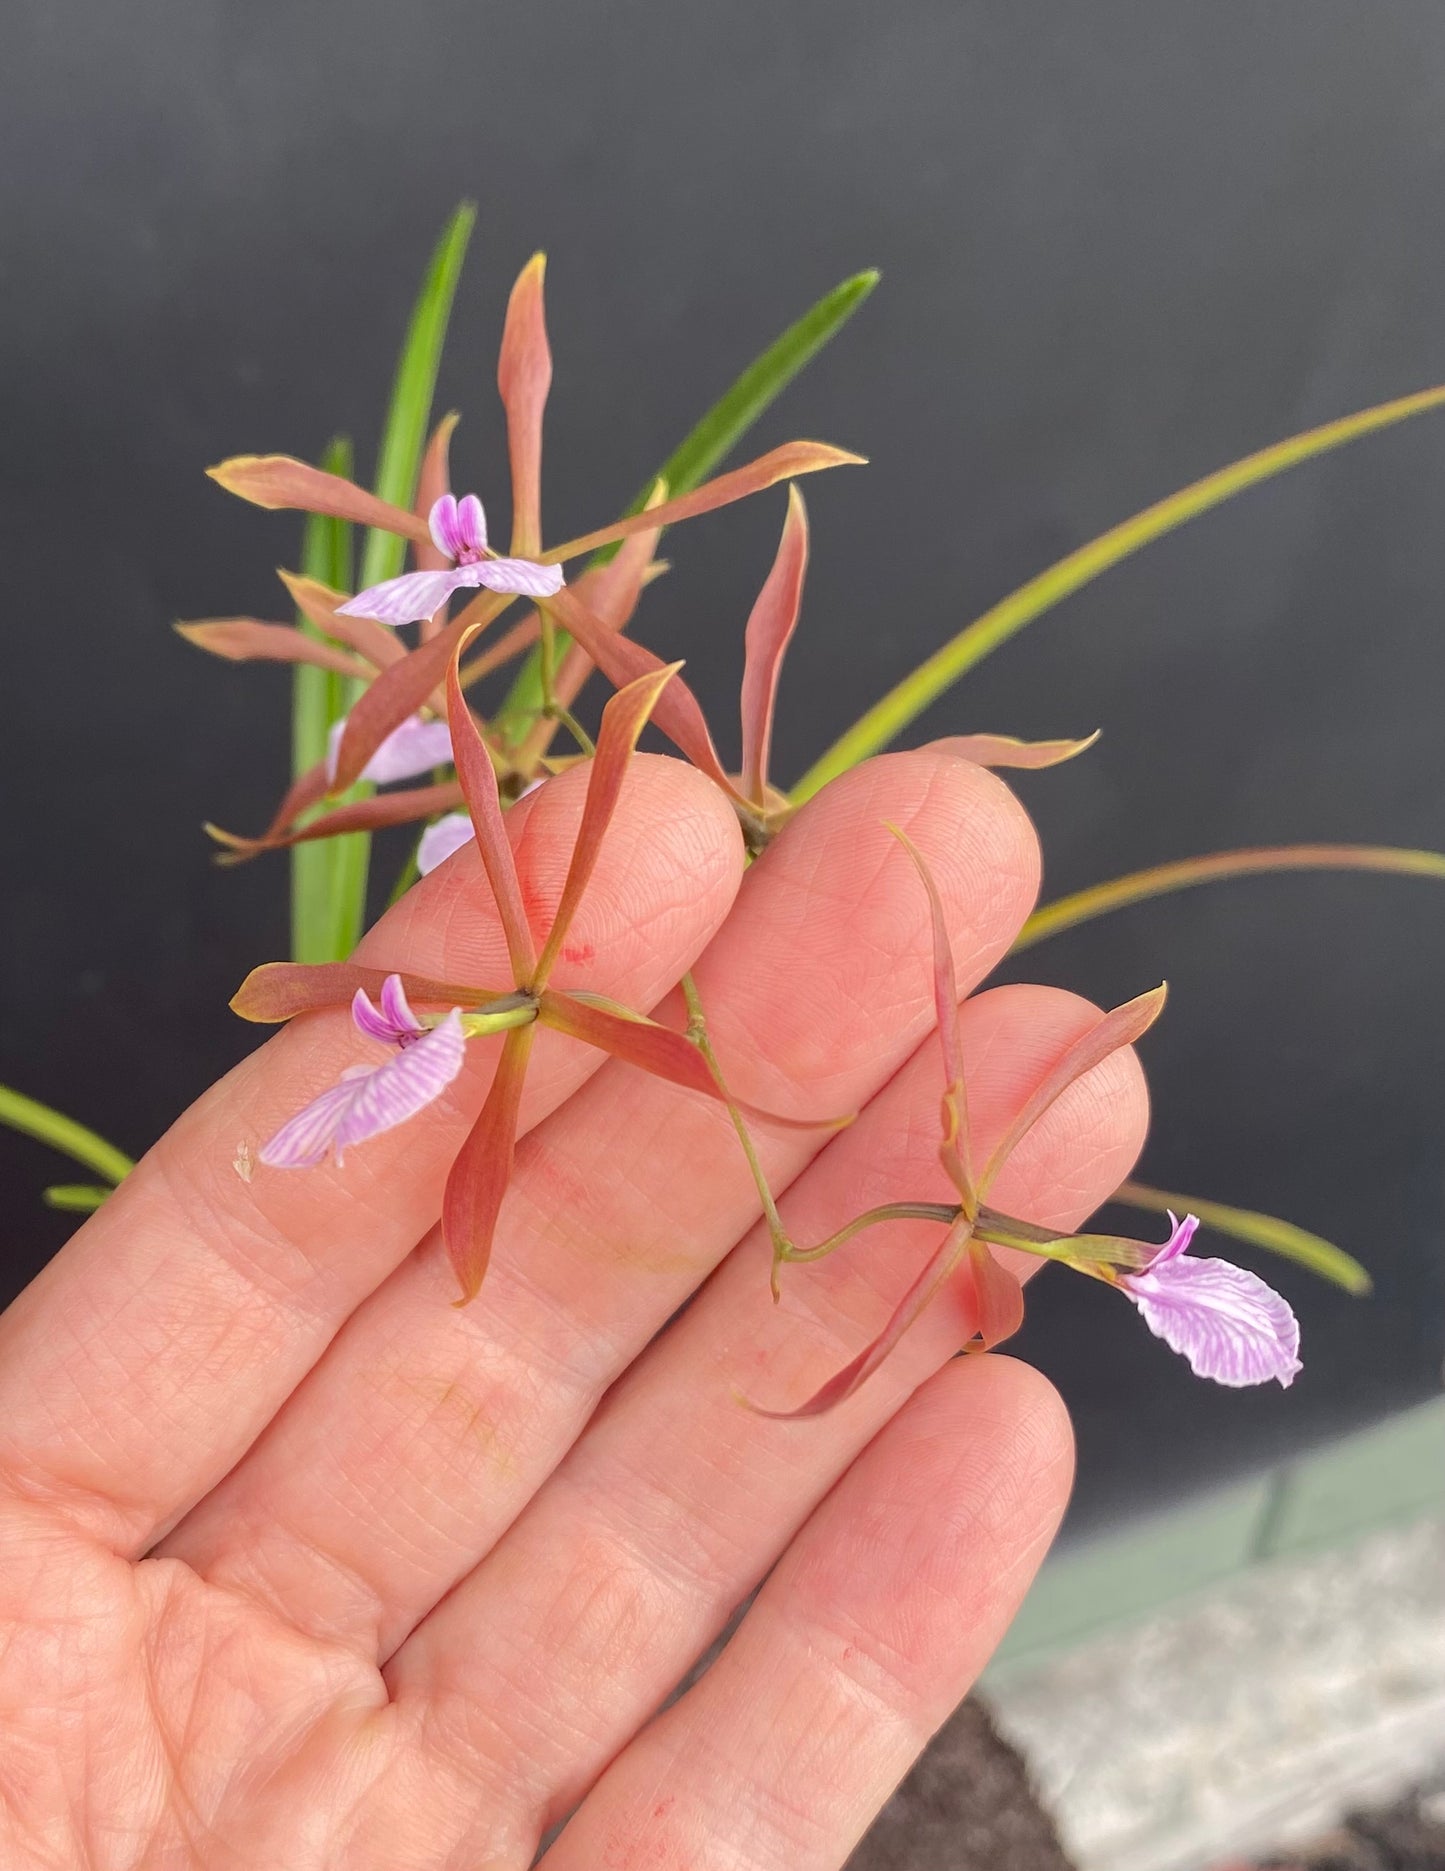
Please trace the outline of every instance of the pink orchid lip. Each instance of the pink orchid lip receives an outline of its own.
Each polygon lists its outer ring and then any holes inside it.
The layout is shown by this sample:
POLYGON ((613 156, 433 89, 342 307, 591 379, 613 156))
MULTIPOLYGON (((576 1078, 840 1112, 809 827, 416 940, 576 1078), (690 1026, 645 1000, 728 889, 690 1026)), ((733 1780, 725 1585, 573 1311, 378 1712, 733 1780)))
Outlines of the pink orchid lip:
POLYGON ((1255 1274, 1223 1260, 1191 1257, 1185 1252, 1199 1224, 1196 1217, 1186 1216, 1182 1223, 1171 1213, 1172 1234, 1142 1272, 1116 1275, 1116 1283, 1136 1306, 1151 1331, 1187 1360, 1195 1374, 1229 1387, 1247 1387, 1272 1380, 1287 1388, 1300 1370, 1298 1322, 1287 1302, 1255 1274))
POLYGON ((428 523, 434 545, 452 562, 449 569, 407 573, 370 587, 336 608, 340 614, 365 616, 393 626, 430 619, 456 590, 483 587, 503 594, 542 598, 556 594, 564 583, 561 567, 493 554, 488 547, 485 514, 478 496, 469 493, 459 499, 448 493, 433 502, 428 523))
POLYGON ((340 1079, 284 1124, 258 1152, 258 1161, 272 1168, 306 1168, 320 1163, 332 1152, 340 1165, 346 1149, 400 1125, 435 1101, 460 1072, 465 1056, 466 1037, 460 1011, 454 1007, 436 1027, 426 1028, 410 1008, 400 976, 392 974, 382 983, 379 1008, 359 989, 352 1005, 353 1021, 364 1035, 394 1048, 380 1065, 348 1067, 340 1079))

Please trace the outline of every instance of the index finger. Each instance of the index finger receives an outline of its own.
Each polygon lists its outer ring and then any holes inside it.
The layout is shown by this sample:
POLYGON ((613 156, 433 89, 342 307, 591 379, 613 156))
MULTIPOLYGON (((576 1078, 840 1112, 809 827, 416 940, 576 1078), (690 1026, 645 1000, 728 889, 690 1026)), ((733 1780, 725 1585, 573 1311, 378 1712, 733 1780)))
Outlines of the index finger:
MULTIPOLYGON (((248 1182, 233 1167, 241 1145, 253 1152, 299 1106, 335 1080, 362 1051, 346 1012, 311 1014, 247 1058, 187 1112, 0 1320, 0 1482, 55 1501, 87 1530, 122 1550, 141 1551, 229 1470, 314 1363, 342 1322, 408 1253, 437 1218, 445 1173, 485 1094, 498 1042, 472 1042, 463 1072, 422 1121, 381 1135, 346 1160, 298 1173, 260 1171, 248 1182)), ((564 981, 649 1009, 688 968, 726 915, 742 873, 742 847, 734 816, 716 789, 682 761, 636 757, 559 970, 564 981)), ((469 847, 411 891, 362 942, 357 959, 491 987, 509 984, 505 942, 475 847, 469 847)), ((507 815, 529 919, 544 931, 560 895, 585 793, 586 772, 569 771, 507 815)), ((539 1032, 523 1106, 523 1131, 555 1108, 602 1063, 602 1055, 558 1035, 539 1032)))

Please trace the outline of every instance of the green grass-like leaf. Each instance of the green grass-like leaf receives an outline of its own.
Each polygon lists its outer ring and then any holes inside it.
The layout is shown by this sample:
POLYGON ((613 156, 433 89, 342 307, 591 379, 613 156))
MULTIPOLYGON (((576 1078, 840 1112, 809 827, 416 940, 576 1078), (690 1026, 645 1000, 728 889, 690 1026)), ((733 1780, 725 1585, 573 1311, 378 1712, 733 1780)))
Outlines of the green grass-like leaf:
POLYGON ((51 1185, 42 1191, 42 1201, 53 1209, 81 1213, 90 1213, 99 1208, 112 1192, 110 1188, 96 1185, 77 1184, 51 1185))
POLYGON ((1156 866, 1091 886, 1041 907, 1028 918, 1010 951, 1016 953, 1050 937, 1121 908, 1203 884, 1246 877, 1300 871, 1373 872, 1445 880, 1445 854, 1425 850, 1379 846, 1303 845, 1254 848, 1217 853, 1156 866))
MULTIPOLYGON (((687 494, 706 479, 800 372, 849 319, 876 286, 881 275, 871 268, 850 277, 821 298, 751 363, 686 436, 655 475, 649 477, 625 511, 629 515, 642 511, 659 478, 665 482, 669 498, 687 494)), ((540 709, 542 698, 540 654, 534 650, 520 671, 493 723, 504 739, 515 739, 540 709)), ((593 563, 605 563, 619 549, 616 544, 599 549, 593 563)), ((562 655, 569 640, 559 634, 556 654, 562 655)))
MULTIPOLYGON (((292 956, 296 961, 317 962, 338 959, 349 916, 346 880, 360 861, 365 872, 365 834, 350 834, 342 838, 294 847, 290 853, 292 956), (364 852, 343 850, 349 841, 360 841, 364 852)), ((292 731, 293 777, 311 769, 326 756, 329 728, 347 712, 347 681, 341 674, 302 665, 294 671, 292 731)), ((302 573, 335 589, 350 590, 352 574, 352 528, 347 521, 312 513, 306 519, 301 560, 302 573)), ((337 437, 329 444, 320 464, 328 472, 352 478, 353 453, 349 438, 337 437)), ((298 612, 297 625, 309 635, 322 635, 298 612)))
MULTIPOLYGON (((429 425, 436 380, 458 281, 475 218, 475 205, 464 202, 455 211, 435 248, 402 344, 379 451, 374 493, 404 509, 412 506, 429 425)), ((371 837, 363 831, 326 842, 325 904, 308 887, 303 905, 293 904, 293 953, 298 960, 327 961, 344 959, 354 947, 364 927, 371 837)), ((407 542, 381 529, 368 529, 363 543, 357 588, 365 588, 401 573, 407 542)), ((331 696, 328 726, 355 703, 362 685, 341 680, 339 702, 331 696)), ((349 590, 351 579, 315 572, 328 582, 349 590)), ((345 801, 365 797, 370 788, 358 786, 346 793, 345 801)))
POLYGON ((1370 1293, 1372 1278, 1361 1264, 1341 1248, 1319 1236, 1279 1218, 1267 1214, 1131 1182, 1124 1183, 1112 1200, 1152 1212, 1196 1215, 1203 1226, 1291 1260, 1358 1297, 1370 1293))
POLYGON ((1365 435, 1445 404, 1445 386, 1439 386, 1360 412, 1287 439, 1221 469, 1148 508, 1071 553, 1008 595, 938 650, 863 715, 807 772, 791 793, 795 804, 807 800, 829 781, 888 745, 917 717, 976 664, 1027 625, 1086 584, 1154 540, 1247 489, 1298 464, 1365 435))
POLYGON ((134 1167, 133 1160, 94 1131, 56 1110, 7 1086, 0 1085, 0 1123, 44 1143, 96 1172, 112 1184, 118 1184, 134 1167))

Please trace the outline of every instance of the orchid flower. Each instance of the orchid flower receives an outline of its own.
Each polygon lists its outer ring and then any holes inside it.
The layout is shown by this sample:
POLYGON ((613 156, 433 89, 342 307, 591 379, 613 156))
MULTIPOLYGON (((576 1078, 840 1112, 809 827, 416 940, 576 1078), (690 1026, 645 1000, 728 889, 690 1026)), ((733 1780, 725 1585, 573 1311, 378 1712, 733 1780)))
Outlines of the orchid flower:
POLYGON ((1115 1274, 1114 1281, 1135 1304, 1151 1331, 1187 1359, 1195 1374, 1234 1388, 1275 1380, 1287 1388, 1299 1370, 1299 1326, 1288 1304, 1259 1277, 1224 1260, 1190 1258, 1186 1252, 1199 1223, 1192 1214, 1181 1221, 1170 1211, 1171 1235, 1140 1272, 1115 1274))
POLYGON ((1141 1038, 1162 1011, 1166 991, 1161 987, 1107 1013, 1063 1054, 1026 1101, 981 1170, 973 1164, 956 977, 942 900, 924 857, 901 830, 889 827, 910 856, 928 896, 932 929, 935 1008, 946 1081, 941 1106, 940 1163, 959 1196, 958 1204, 890 1203, 857 1218, 817 1247, 799 1249, 787 1238, 769 1198, 764 1198, 778 1262, 819 1260, 868 1227, 905 1216, 944 1222, 947 1233, 874 1340, 798 1409, 761 1413, 788 1418, 820 1414, 849 1397, 879 1367, 944 1285, 955 1279, 968 1282, 976 1340, 987 1350, 1015 1333, 1024 1319, 1020 1281, 995 1258, 992 1247, 1011 1248, 1058 1261, 1117 1287, 1135 1304, 1152 1332, 1187 1359, 1196 1374, 1233 1387, 1276 1380, 1287 1387, 1300 1368, 1298 1325, 1287 1303, 1258 1277, 1227 1262, 1186 1256, 1198 1219, 1170 1216, 1171 1236, 1159 1247, 1112 1235, 1062 1235, 987 1207, 983 1198, 1018 1144, 1071 1086, 1118 1050, 1141 1038))
MULTIPOLYGON (((596 995, 558 991, 547 984, 602 847, 637 740, 675 669, 667 667, 617 691, 604 710, 580 825, 553 923, 539 950, 525 915, 521 885, 504 825, 496 773, 460 687, 458 644, 447 673, 447 700, 458 779, 505 936, 514 985, 499 992, 348 964, 272 964, 253 971, 231 1003, 242 1017, 269 1023, 350 999, 358 1027, 401 1048, 399 1057, 344 1079, 298 1113, 260 1152, 261 1163, 301 1167, 405 1120, 430 1102, 459 1071, 467 1036, 505 1032, 502 1054, 489 1094, 451 1169, 443 1199, 443 1236, 466 1303, 480 1289, 512 1167, 522 1092, 536 1024, 550 1027, 665 1079, 717 1099, 724 1096, 707 1057, 691 1037, 596 995), (408 997, 450 1009, 441 1023, 427 1030, 412 1012, 408 997), (429 1063, 447 1045, 445 1078, 429 1063), (427 1057, 427 1069, 407 1068, 418 1053, 427 1057), (379 1011, 369 1000, 374 984, 382 988, 379 1011)), ((836 1120, 792 1120, 752 1111, 766 1121, 801 1128, 831 1127, 836 1120)))
POLYGON ((259 1152, 259 1162, 271 1167, 292 1169, 315 1166, 331 1151, 340 1164, 346 1149, 402 1124, 432 1103, 460 1073, 466 1048, 461 1012, 453 1008, 439 1023, 427 1028, 411 1010, 400 975, 392 973, 383 980, 378 1007, 360 987, 352 1000, 352 1018, 360 1033, 395 1050, 377 1066, 356 1065, 346 1070, 339 1081, 284 1124, 259 1152))
POLYGON ((467 811, 457 811, 445 815, 429 826, 421 835, 416 854, 417 869, 424 876, 428 874, 464 845, 474 840, 474 829, 467 811))
MULTIPOLYGON (((377 748, 360 775, 361 779, 382 786, 412 778, 452 763, 450 727, 445 720, 428 720, 418 712, 399 725, 377 748)), ((328 780, 334 779, 337 754, 349 717, 344 717, 333 724, 329 734, 326 767, 328 780)))
POLYGON ((341 615, 368 617, 393 626, 430 619, 457 589, 484 587, 494 592, 540 598, 554 595, 564 583, 560 566, 539 564, 529 559, 497 556, 489 550, 483 505, 474 493, 458 498, 447 492, 434 501, 428 517, 428 531, 438 552, 450 562, 450 569, 410 572, 368 588, 338 608, 341 615))
MULTIPOLYGON (((618 689, 663 665, 619 636, 562 582, 560 564, 611 544, 712 510, 799 475, 861 461, 861 457, 818 442, 794 441, 652 507, 544 550, 542 541, 540 485, 543 417, 552 372, 543 301, 544 258, 538 254, 521 272, 509 297, 496 378, 507 418, 513 518, 510 560, 490 556, 480 501, 440 496, 424 520, 336 475, 282 455, 233 457, 209 472, 226 489, 265 508, 293 508, 338 517, 402 536, 421 552, 441 551, 451 562, 450 571, 420 570, 370 589, 339 608, 338 615, 363 613, 395 623, 432 618, 449 593, 463 587, 487 587, 454 617, 377 676, 354 707, 336 761, 335 786, 343 789, 356 780, 381 742, 434 692, 458 643, 494 621, 514 594, 534 595, 618 689)), ((685 684, 675 679, 658 699, 657 725, 674 740, 701 721, 701 711, 685 684)))

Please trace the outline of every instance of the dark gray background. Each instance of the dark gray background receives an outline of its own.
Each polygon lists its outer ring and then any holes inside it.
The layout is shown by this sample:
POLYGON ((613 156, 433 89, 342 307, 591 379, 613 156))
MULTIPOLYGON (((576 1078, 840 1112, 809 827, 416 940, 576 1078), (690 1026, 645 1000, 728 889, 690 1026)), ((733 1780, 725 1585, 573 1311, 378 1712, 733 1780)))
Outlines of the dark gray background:
MULTIPOLYGON (((224 1009, 238 976, 285 944, 282 865, 214 871, 198 823, 260 824, 285 774, 285 676, 210 664, 170 635, 171 617, 278 608, 270 567, 296 557, 296 524, 228 501, 200 469, 241 449, 314 452, 340 423, 370 452, 401 329, 427 250, 458 196, 481 204, 440 395, 467 412, 456 450, 461 481, 495 486, 502 439, 490 374, 506 287, 530 251, 545 245, 557 375, 548 428, 550 530, 590 525, 623 500, 755 349, 838 277, 877 263, 885 284, 756 436, 820 434, 870 453, 872 468, 814 484, 815 571, 780 710, 784 764, 796 773, 876 692, 1024 575, 1183 481, 1293 430, 1445 377, 1445 14, 1436 0, 1120 0, 539 4, 306 0, 9 0, 0 70, 0 464, 6 644, 0 1074, 140 1149, 253 1039, 224 1009)), ((1158 1118, 1144 1168, 1155 1180, 1286 1213, 1344 1241, 1378 1271, 1378 1296, 1362 1306, 1282 1270, 1306 1328, 1307 1372, 1289 1395, 1198 1387, 1107 1293, 1055 1276, 1034 1287, 1023 1349, 1062 1383, 1081 1427, 1080 1526, 1133 1502, 1155 1503, 1433 1391, 1440 1368, 1444 891, 1419 881, 1305 878, 1235 885, 1137 910, 1031 954, 1028 969, 1109 1001, 1169 974, 1172 1011, 1146 1046, 1158 1118)), ((1049 895, 1143 863, 1241 842, 1334 838, 1445 845, 1443 423, 1437 416, 1361 445, 1254 494, 1111 574, 986 665, 925 725, 1049 735, 1105 729, 1088 760, 1021 786, 1045 834, 1049 895)), ((736 687, 739 625, 776 534, 779 499, 688 529, 651 634, 719 709, 736 687)), ((56 1159, 3 1135, 5 1279, 18 1286, 69 1228, 31 1205, 56 1159)))

